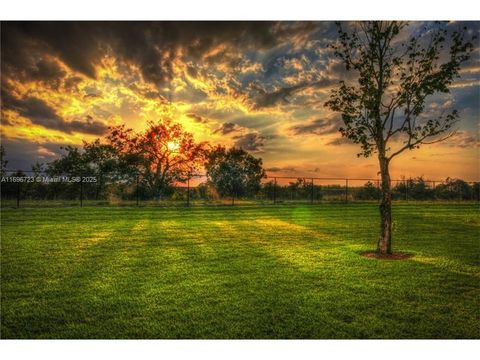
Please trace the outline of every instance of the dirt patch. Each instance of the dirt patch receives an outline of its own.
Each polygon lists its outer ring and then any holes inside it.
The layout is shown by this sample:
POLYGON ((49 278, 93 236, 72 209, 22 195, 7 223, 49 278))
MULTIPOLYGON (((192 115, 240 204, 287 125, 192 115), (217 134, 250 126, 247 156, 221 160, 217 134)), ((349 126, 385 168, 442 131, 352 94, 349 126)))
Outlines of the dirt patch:
POLYGON ((361 253, 361 255, 368 258, 372 258, 380 260, 403 260, 411 258, 414 256, 413 254, 397 252, 392 254, 379 254, 376 252, 368 251, 370 252, 365 252, 361 253))

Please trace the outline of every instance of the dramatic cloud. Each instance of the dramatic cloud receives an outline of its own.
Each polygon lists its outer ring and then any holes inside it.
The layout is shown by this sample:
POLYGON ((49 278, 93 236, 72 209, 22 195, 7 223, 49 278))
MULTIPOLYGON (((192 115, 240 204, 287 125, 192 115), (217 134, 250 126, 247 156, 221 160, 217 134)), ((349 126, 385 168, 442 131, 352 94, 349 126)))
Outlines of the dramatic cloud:
POLYGON ((259 108, 266 107, 270 107, 275 105, 279 103, 287 104, 290 102, 289 97, 296 92, 300 90, 310 86, 309 84, 300 84, 298 85, 281 88, 272 92, 268 93, 263 89, 259 87, 253 88, 258 91, 259 95, 254 98, 255 103, 255 107, 259 108))
POLYGON ((318 88, 331 85, 333 82, 329 79, 324 79, 320 81, 310 82, 303 82, 296 85, 292 86, 283 87, 271 92, 268 92, 260 86, 256 84, 251 85, 252 90, 257 92, 257 95, 253 95, 254 108, 261 108, 270 107, 274 106, 278 104, 291 104, 291 97, 296 93, 302 90, 310 88, 318 88))
MULTIPOLYGON (((334 163, 342 155, 342 164, 351 164, 353 172, 357 150, 337 134, 341 120, 323 106, 331 90, 340 81, 350 81, 354 75, 346 70, 328 45, 338 37, 334 22, 1 22, 1 80, 2 114, 1 135, 11 161, 19 158, 23 163, 28 155, 33 161, 56 157, 59 153, 52 148, 59 144, 80 145, 83 140, 90 141, 103 136, 111 125, 125 124, 136 130, 142 130, 148 122, 167 117, 179 122, 199 140, 241 147, 249 151, 260 152, 265 164, 271 169, 306 171, 316 167, 320 158, 324 164, 334 163)), ((448 159, 459 164, 471 156, 477 136, 480 101, 480 69, 478 62, 480 52, 477 47, 472 58, 462 69, 461 76, 452 86, 450 94, 430 99, 426 109, 433 114, 451 106, 460 110, 459 134, 446 144, 437 144, 435 148, 449 149, 448 159)), ((435 24, 413 22, 401 36, 420 35, 435 24)), ((471 34, 479 33, 479 22, 450 24, 451 28, 466 25, 471 34)), ((473 171, 464 171, 472 176, 473 171)))
POLYGON ((214 131, 214 133, 218 133, 223 135, 227 135, 235 132, 240 131, 241 127, 236 124, 232 123, 223 123, 219 128, 214 131))
POLYGON ((471 135, 471 134, 464 131, 459 131, 453 136, 452 137, 447 143, 450 147, 469 148, 471 148, 480 147, 480 144, 478 134, 476 135, 471 135))
POLYGON ((90 134, 101 135, 107 131, 107 126, 100 122, 94 121, 91 116, 87 116, 85 121, 76 120, 68 122, 63 119, 47 104, 43 100, 33 97, 28 97, 24 99, 18 99, 6 93, 2 97, 2 104, 5 109, 15 110, 20 115, 29 119, 34 124, 42 126, 46 128, 58 130, 68 133, 74 132, 75 131, 90 134))
POLYGON ((241 148, 247 151, 256 152, 261 151, 264 145, 264 142, 265 138, 259 134, 255 133, 250 133, 243 135, 234 137, 235 141, 236 140, 234 145, 239 148, 241 148))
POLYGON ((317 119, 301 125, 294 126, 290 129, 296 134, 310 134, 323 135, 328 134, 337 133, 340 125, 339 121, 335 119, 334 120, 330 119, 317 119))
POLYGON ((194 119, 195 122, 205 124, 209 122, 209 120, 207 118, 197 114, 193 113, 188 113, 187 116, 193 119, 194 119))
POLYGON ((327 142, 327 145, 335 146, 339 146, 343 145, 352 144, 352 142, 348 139, 344 137, 339 137, 327 142))
POLYGON ((36 80, 48 82, 52 82, 58 85, 58 81, 64 77, 66 73, 56 62, 41 59, 35 64, 35 68, 29 69, 29 72, 31 79, 36 80))
POLYGON ((96 65, 101 62, 101 57, 110 49, 120 58, 139 67, 144 78, 156 84, 162 84, 171 79, 173 74, 173 64, 179 57, 181 52, 185 58, 199 59, 206 56, 211 61, 228 51, 229 46, 246 47, 257 50, 261 48, 270 47, 284 40, 285 36, 292 35, 315 29, 311 26, 292 26, 286 29, 287 23, 283 25, 266 22, 133 22, 126 23, 119 22, 17 22, 2 24, 2 45, 9 50, 3 58, 5 68, 23 70, 32 59, 30 49, 45 48, 52 54, 59 57, 70 68, 91 78, 95 78, 97 74, 96 65), (223 46, 223 51, 213 51, 223 46))
POLYGON ((34 97, 30 97, 23 99, 18 99, 6 93, 2 98, 4 108, 14 110, 20 115, 30 119, 33 123, 41 125, 48 128, 59 129, 63 121, 52 108, 43 101, 34 97))
POLYGON ((288 166, 286 167, 274 167, 266 168, 265 170, 268 172, 276 173, 281 172, 289 172, 293 173, 297 171, 296 167, 288 166))

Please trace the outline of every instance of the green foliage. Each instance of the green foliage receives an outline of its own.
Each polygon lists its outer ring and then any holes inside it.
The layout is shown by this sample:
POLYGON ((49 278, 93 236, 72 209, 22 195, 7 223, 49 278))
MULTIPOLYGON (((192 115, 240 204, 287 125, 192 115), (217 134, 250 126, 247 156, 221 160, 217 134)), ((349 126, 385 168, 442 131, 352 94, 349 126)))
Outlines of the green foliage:
POLYGON ((79 148, 69 145, 65 147, 60 148, 66 152, 58 159, 53 161, 47 165, 47 172, 51 175, 85 176, 83 175, 88 174, 92 171, 92 166, 83 152, 79 148))
POLYGON ((224 146, 218 146, 209 152, 205 166, 209 181, 213 184, 220 195, 234 197, 238 198, 247 195, 254 195, 261 189, 261 181, 266 175, 262 165, 262 160, 251 155, 242 149, 233 147, 227 150, 224 146))
POLYGON ((390 22, 369 21, 356 23, 348 30, 344 30, 342 24, 338 24, 339 40, 332 45, 335 54, 343 63, 348 71, 352 71, 356 77, 356 85, 341 80, 338 88, 332 91, 330 100, 324 105, 341 114, 344 125, 340 129, 342 135, 360 145, 362 150, 358 155, 367 157, 376 152, 383 156, 387 152, 389 160, 405 150, 417 148, 422 144, 442 140, 439 135, 451 136, 453 127, 458 119, 458 113, 455 109, 446 114, 425 114, 425 105, 429 96, 438 93, 448 93, 450 84, 458 77, 461 64, 468 60, 473 49, 473 43, 465 39, 466 29, 449 32, 443 24, 438 23, 433 28, 419 36, 411 36, 406 40, 401 39, 402 31, 409 27, 407 23, 394 21, 390 22), (403 140, 403 144, 397 149, 391 149, 387 143, 393 136, 403 140))
POLYGON ((438 185, 435 189, 435 196, 440 199, 449 200, 471 200, 478 199, 478 183, 476 183, 472 186, 460 179, 447 178, 445 182, 438 185))
POLYGON ((380 199, 381 195, 381 192, 378 186, 376 186, 370 181, 369 181, 355 193, 355 199, 362 200, 376 200, 380 199))
POLYGON ((185 131, 181 125, 166 118, 156 122, 150 122, 144 131, 136 133, 122 125, 112 128, 108 137, 109 143, 115 150, 123 167, 131 172, 135 176, 139 176, 142 182, 152 190, 157 198, 164 195, 175 182, 184 182, 200 169, 205 157, 207 142, 196 143, 191 133, 185 131))
MULTIPOLYGON (((151 122, 146 130, 137 134, 124 126, 112 127, 105 143, 98 139, 90 143, 84 142, 83 149, 71 146, 64 147, 65 152, 60 159, 55 160, 47 165, 47 174, 52 175, 66 175, 71 177, 86 176, 96 177, 95 188, 90 184, 86 186, 86 192, 95 192, 95 198, 110 194, 123 199, 132 197, 131 186, 139 182, 139 197, 144 198, 165 196, 172 192, 171 187, 177 182, 185 181, 200 168, 203 161, 207 143, 195 143, 193 135, 183 130, 181 126, 166 119, 155 123, 151 122), (118 184, 117 188, 109 193, 114 184, 118 184)), ((61 192, 71 188, 72 194, 79 193, 75 187, 59 184, 57 190, 61 192)))
POLYGON ((435 191, 431 183, 426 183, 422 176, 415 178, 407 179, 404 181, 399 182, 392 188, 394 198, 401 200, 409 199, 418 200, 431 200, 435 199, 435 191))
POLYGON ((463 180, 448 178, 444 182, 438 183, 434 186, 432 182, 427 182, 421 177, 416 177, 418 178, 408 179, 397 183, 392 190, 394 199, 401 200, 443 200, 464 201, 469 200, 471 201, 478 200, 478 183, 474 183, 471 185, 463 180))

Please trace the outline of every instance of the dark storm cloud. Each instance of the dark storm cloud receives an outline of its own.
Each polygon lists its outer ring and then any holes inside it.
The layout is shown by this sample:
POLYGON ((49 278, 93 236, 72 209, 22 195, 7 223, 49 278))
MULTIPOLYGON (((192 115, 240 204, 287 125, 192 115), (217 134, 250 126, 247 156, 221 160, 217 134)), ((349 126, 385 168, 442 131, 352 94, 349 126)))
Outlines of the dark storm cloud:
POLYGON ((258 108, 272 107, 279 103, 288 104, 289 102, 289 97, 294 93, 309 86, 309 84, 301 84, 293 86, 284 87, 272 92, 267 92, 263 89, 259 87, 253 87, 257 91, 259 95, 254 97, 255 107, 258 108))
MULTIPOLYGON (((177 55, 177 50, 181 49, 185 57, 197 59, 204 55, 207 51, 221 44, 229 43, 237 47, 250 47, 254 49, 272 46, 287 35, 287 31, 275 23, 269 22, 103 22, 2 22, 2 68, 6 71, 12 70, 21 71, 31 67, 32 57, 37 52, 45 52, 57 56, 71 68, 91 78, 95 77, 95 66, 110 48, 116 56, 139 66, 143 76, 146 80, 156 84, 163 84, 171 77, 172 62, 177 55)), ((306 26, 290 29, 293 33, 307 30, 306 26)))
POLYGON ((266 90, 261 87, 256 85, 252 85, 251 88, 258 94, 254 96, 253 95, 254 107, 259 109, 262 108, 266 108, 274 106, 278 104, 290 104, 290 97, 295 94, 295 93, 308 88, 317 88, 329 86, 335 81, 326 78, 319 81, 311 82, 304 82, 296 85, 283 87, 277 90, 271 92, 267 92, 266 90))
POLYGON ((29 119, 34 123, 41 125, 48 128, 58 128, 58 124, 63 122, 62 118, 58 116, 54 109, 47 105, 43 100, 33 97, 29 97, 22 99, 17 98, 6 91, 2 91, 2 108, 16 111, 20 115, 29 119))
POLYGON ((77 92, 79 91, 78 86, 81 82, 83 80, 79 77, 77 76, 73 76, 65 79, 64 80, 64 89, 68 92, 77 92))
POLYGON ((20 115, 29 119, 35 124, 47 128, 61 131, 66 133, 79 132, 98 135, 104 134, 108 128, 102 123, 94 120, 88 116, 85 121, 75 120, 68 122, 58 115, 55 110, 42 100, 34 97, 29 97, 22 99, 17 98, 6 92, 2 92, 2 108, 16 111, 20 115))
POLYGON ((55 82, 64 77, 65 73, 58 64, 52 61, 48 61, 41 58, 35 65, 35 67, 29 70, 31 80, 36 80, 50 82, 52 81, 55 82))
POLYGON ((2 71, 7 73, 13 69, 17 74, 28 70, 37 55, 49 54, 58 56, 71 68, 90 77, 95 77, 94 63, 98 60, 100 53, 98 46, 98 35, 89 23, 79 22, 2 22, 1 27, 2 59, 2 71))
POLYGON ((101 135, 105 134, 108 130, 108 126, 101 122, 94 120, 91 116, 87 115, 85 120, 74 120, 67 123, 66 124, 71 133, 73 131, 89 134, 97 135, 101 135))
POLYGON ((243 135, 234 137, 235 141, 234 146, 245 150, 248 151, 256 152, 261 150, 264 145, 264 137, 260 135, 257 133, 250 133, 243 135))
POLYGON ((239 129, 238 125, 237 125, 233 123, 223 123, 219 128, 214 131, 214 133, 219 133, 223 135, 225 135, 238 131, 239 129))
POLYGON ((294 133, 298 135, 305 134, 311 134, 322 135, 336 133, 338 130, 338 122, 334 119, 316 119, 306 124, 298 125, 291 127, 291 129, 294 133))

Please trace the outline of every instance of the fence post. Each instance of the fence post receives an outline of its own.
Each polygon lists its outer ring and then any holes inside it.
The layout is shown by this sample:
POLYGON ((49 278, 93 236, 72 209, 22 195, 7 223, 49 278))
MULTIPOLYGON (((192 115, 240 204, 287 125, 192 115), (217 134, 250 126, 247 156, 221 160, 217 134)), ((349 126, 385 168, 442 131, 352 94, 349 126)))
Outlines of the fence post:
POLYGON ((313 204, 314 200, 314 180, 312 177, 311 182, 311 204, 313 204))
POLYGON ((139 206, 139 176, 137 173, 136 180, 136 206, 139 206))
POLYGON ((405 199, 408 203, 408 182, 405 178, 405 199))
POLYGON ((275 206, 276 202, 276 193, 277 181, 276 177, 274 177, 274 181, 273 194, 273 203, 275 206))
POLYGON ((376 182, 377 188, 377 200, 380 204, 381 198, 380 183, 379 179, 377 178, 376 182))
POLYGON ((345 203, 348 203, 348 179, 345 179, 345 203))
POLYGON ((101 173, 98 180, 97 178, 96 185, 96 190, 95 188, 96 193, 95 196, 95 200, 98 202, 101 189, 101 185, 103 182, 103 178, 101 173))
POLYGON ((187 178, 187 206, 190 206, 190 191, 189 182, 189 178, 187 178))
POLYGON ((20 204, 20 182, 17 182, 17 208, 19 208, 20 204))
POLYGON ((81 176, 80 187, 80 207, 83 207, 83 176, 81 176))

